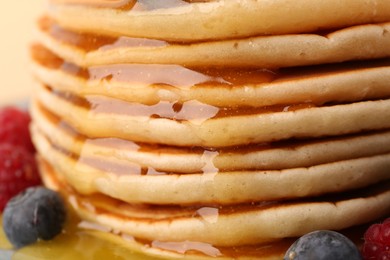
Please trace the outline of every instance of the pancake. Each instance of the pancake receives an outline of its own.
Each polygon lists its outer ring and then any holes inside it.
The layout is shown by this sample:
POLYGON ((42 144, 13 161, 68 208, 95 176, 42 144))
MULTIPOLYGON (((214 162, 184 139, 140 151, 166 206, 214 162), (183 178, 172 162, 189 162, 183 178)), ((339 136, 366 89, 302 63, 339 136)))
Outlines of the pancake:
POLYGON ((52 86, 57 90, 70 92, 80 96, 99 95, 120 99, 126 101, 152 105, 162 101, 177 102, 182 103, 194 100, 214 106, 226 107, 239 106, 254 107, 306 103, 321 105, 325 103, 348 102, 386 97, 390 96, 389 82, 390 78, 390 59, 361 62, 351 62, 347 63, 274 70, 254 69, 236 69, 232 70, 188 68, 176 65, 153 65, 129 64, 98 66, 83 68, 65 61, 41 45, 34 45, 32 49, 33 70, 37 78, 46 85, 52 86), (144 74, 155 75, 147 79, 144 74), (119 70, 123 72, 120 76, 115 72, 119 70))
POLYGON ((209 67, 216 66, 275 68, 340 62, 350 60, 382 58, 390 56, 390 23, 360 25, 322 33, 278 35, 274 36, 261 36, 238 39, 191 43, 189 44, 142 38, 118 37, 109 37, 98 34, 84 34, 63 29, 48 18, 44 17, 40 21, 39 25, 40 29, 39 33, 41 42, 50 49, 64 59, 83 67, 121 63, 158 64, 181 64, 187 66, 198 66, 209 67))
POLYGON ((218 116, 219 108, 214 107, 196 102, 190 102, 182 106, 177 113, 173 104, 166 103, 161 106, 145 106, 137 107, 137 104, 128 103, 104 97, 91 97, 86 100, 68 93, 63 94, 42 87, 38 90, 37 98, 49 111, 60 117, 79 132, 90 137, 114 137, 149 143, 155 143, 184 146, 222 147, 274 141, 292 138, 302 138, 328 136, 342 134, 355 133, 365 130, 378 130, 390 128, 390 100, 387 99, 319 107, 311 107, 305 104, 297 110, 292 106, 278 107, 274 110, 253 111, 247 114, 239 114, 229 113, 229 116, 218 116), (87 104, 86 107, 79 103, 87 104), (373 113, 377 117, 372 117, 373 113))
POLYGON ((55 0, 50 7, 49 14, 54 19, 63 27, 82 31, 115 36, 146 37, 156 39, 167 39, 177 41, 194 41, 231 38, 240 38, 259 35, 303 33, 336 28, 342 28, 352 25, 381 22, 388 21, 390 16, 390 3, 386 0, 376 0, 372 1, 360 0, 347 0, 341 1, 335 0, 321 1, 297 0, 292 2, 288 0, 259 1, 246 0, 238 1, 223 0, 189 3, 182 1, 166 1, 162 2, 156 1, 113 1, 118 7, 107 6, 107 1, 92 2, 55 0))
POLYGON ((96 155, 103 156, 107 159, 113 158, 128 163, 133 163, 143 168, 151 168, 158 172, 195 173, 204 172, 206 168, 215 169, 222 171, 247 170, 275 170, 310 166, 327 163, 339 160, 345 160, 381 154, 390 152, 390 131, 367 133, 354 135, 340 136, 333 138, 324 138, 309 140, 278 142, 239 147, 231 147, 223 149, 206 149, 199 147, 184 148, 156 145, 150 145, 143 143, 137 143, 128 140, 111 138, 98 138, 92 139, 80 134, 60 119, 38 105, 32 107, 32 116, 41 133, 51 143, 73 154, 91 157, 96 155))
POLYGON ((32 121, 31 128, 32 138, 38 152, 38 161, 45 186, 60 192, 82 221, 80 227, 93 234, 155 257, 194 259, 281 259, 290 244, 298 237, 314 230, 327 229, 342 231, 388 216, 390 212, 390 22, 390 2, 386 0, 271 1, 189 0, 150 1, 142 0, 50 0, 50 7, 38 24, 38 42, 31 47, 31 60, 37 86, 31 106, 32 121))
POLYGON ((230 207, 206 207, 202 206, 185 208, 181 207, 164 207, 160 210, 158 206, 140 206, 125 204, 107 197, 82 196, 61 185, 47 164, 41 164, 45 183, 55 189, 67 193, 73 208, 86 220, 112 229, 122 234, 127 234, 136 238, 152 241, 174 242, 192 241, 211 244, 215 246, 233 246, 257 244, 284 238, 299 236, 313 230, 324 229, 340 229, 370 221, 390 213, 390 195, 389 182, 363 190, 356 191, 335 196, 320 197, 315 199, 292 201, 281 204, 277 202, 266 204, 262 203, 256 206, 243 204, 230 207), (226 227, 230 227, 228 233, 226 227), (132 212, 136 212, 134 216, 132 212))
POLYGON ((303 168, 277 170, 247 171, 221 171, 213 165, 212 161, 205 165, 204 172, 190 174, 158 172, 149 167, 147 172, 143 173, 143 166, 132 162, 119 161, 114 157, 107 157, 98 150, 93 155, 75 154, 55 144, 50 143, 45 136, 34 129, 34 140, 42 157, 56 168, 70 185, 79 192, 85 194, 101 193, 131 203, 172 204, 188 205, 193 203, 220 204, 228 204, 312 196, 327 193, 353 189, 389 179, 390 159, 390 153, 335 162, 303 168))

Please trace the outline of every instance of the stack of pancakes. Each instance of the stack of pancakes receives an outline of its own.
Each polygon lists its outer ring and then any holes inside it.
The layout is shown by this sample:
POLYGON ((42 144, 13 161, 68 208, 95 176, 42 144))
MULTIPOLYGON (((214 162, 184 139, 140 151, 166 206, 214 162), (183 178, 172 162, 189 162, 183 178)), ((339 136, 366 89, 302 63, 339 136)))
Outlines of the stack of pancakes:
POLYGON ((106 231, 105 236, 143 252, 157 256, 172 257, 239 259, 280 259, 293 238, 318 229, 342 230, 378 219, 390 214, 390 2, 386 0, 283 0, 261 1, 245 0, 171 1, 123 0, 51 0, 47 14, 38 22, 39 42, 32 46, 32 63, 38 86, 32 106, 33 124, 32 128, 33 138, 39 152, 43 178, 47 186, 61 191, 84 221, 82 226, 106 231))

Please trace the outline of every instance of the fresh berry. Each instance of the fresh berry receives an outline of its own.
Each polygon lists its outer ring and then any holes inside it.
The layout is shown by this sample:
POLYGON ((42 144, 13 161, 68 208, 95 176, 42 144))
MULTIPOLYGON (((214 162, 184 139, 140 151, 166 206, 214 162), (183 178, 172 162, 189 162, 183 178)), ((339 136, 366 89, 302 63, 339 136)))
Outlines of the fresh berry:
POLYGON ((293 243, 284 256, 284 260, 301 260, 305 259, 328 260, 361 260, 362 258, 358 249, 353 242, 343 235, 337 232, 324 230, 320 230, 309 233, 301 237, 293 243))
POLYGON ((58 193, 49 189, 40 186, 38 187, 31 187, 22 192, 10 200, 5 207, 3 218, 3 228, 9 241, 17 248, 19 248, 35 242, 40 239, 45 240, 49 240, 53 238, 62 231, 62 229, 65 219, 65 207, 62 199, 58 193))
POLYGON ((0 144, 0 211, 2 211, 7 201, 20 192, 28 187, 33 186, 38 186, 41 182, 36 163, 34 155, 21 146, 13 146, 9 144, 0 144))
POLYGON ((11 107, 5 107, 0 110, 0 143, 9 143, 15 146, 23 146, 27 148, 30 152, 34 152, 35 149, 32 143, 29 131, 29 124, 31 119, 28 113, 17 108, 11 107))
POLYGON ((363 255, 364 259, 368 259, 389 260, 390 258, 390 218, 389 218, 380 224, 374 224, 369 227, 366 232, 364 236, 364 240, 365 240, 362 251, 363 251, 363 255))

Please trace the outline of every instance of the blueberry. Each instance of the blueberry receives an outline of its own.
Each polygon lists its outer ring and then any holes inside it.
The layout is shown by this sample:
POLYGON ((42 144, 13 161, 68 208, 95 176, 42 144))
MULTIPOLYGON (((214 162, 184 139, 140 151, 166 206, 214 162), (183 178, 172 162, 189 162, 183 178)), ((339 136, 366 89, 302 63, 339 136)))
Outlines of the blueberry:
POLYGON ((7 204, 3 213, 3 228, 8 239, 17 248, 19 248, 35 242, 40 239, 45 240, 49 240, 53 238, 62 231, 62 228, 65 221, 66 213, 64 204, 62 198, 56 192, 43 187, 33 187, 27 189, 11 199, 7 204))
POLYGON ((284 260, 309 260, 313 259, 318 260, 361 260, 362 258, 358 249, 353 242, 343 235, 337 232, 324 230, 320 230, 309 233, 301 237, 293 243, 284 256, 284 260))

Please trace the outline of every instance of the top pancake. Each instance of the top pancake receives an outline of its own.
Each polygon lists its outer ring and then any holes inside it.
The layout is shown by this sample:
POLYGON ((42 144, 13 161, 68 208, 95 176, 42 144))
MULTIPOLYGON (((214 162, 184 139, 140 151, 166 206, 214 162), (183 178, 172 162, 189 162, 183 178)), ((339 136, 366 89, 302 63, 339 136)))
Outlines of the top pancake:
POLYGON ((247 0, 234 1, 226 0, 190 3, 183 1, 150 1, 138 0, 133 7, 134 1, 121 1, 117 7, 100 1, 94 4, 89 1, 76 1, 54 0, 49 13, 61 26, 87 32, 95 32, 108 35, 124 35, 134 37, 142 37, 180 41, 195 41, 215 39, 238 38, 259 35, 302 33, 344 27, 359 24, 373 23, 389 21, 390 13, 390 2, 386 0, 329 0, 325 1, 313 0, 298 0, 294 1, 286 0, 259 1, 247 0))

